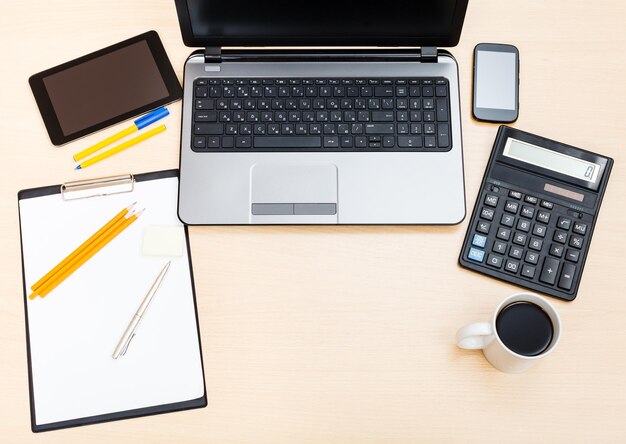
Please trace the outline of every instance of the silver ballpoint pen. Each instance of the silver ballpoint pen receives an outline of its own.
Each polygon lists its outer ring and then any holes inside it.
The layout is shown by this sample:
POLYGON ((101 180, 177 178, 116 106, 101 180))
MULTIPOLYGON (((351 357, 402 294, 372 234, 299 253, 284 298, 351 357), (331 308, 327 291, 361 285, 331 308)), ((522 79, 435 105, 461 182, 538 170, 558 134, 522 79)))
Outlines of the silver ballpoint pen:
POLYGON ((139 324, 148 307, 159 288, 170 266, 171 262, 168 262, 159 274, 137 310, 120 339, 111 357, 115 359, 125 354, 139 324))

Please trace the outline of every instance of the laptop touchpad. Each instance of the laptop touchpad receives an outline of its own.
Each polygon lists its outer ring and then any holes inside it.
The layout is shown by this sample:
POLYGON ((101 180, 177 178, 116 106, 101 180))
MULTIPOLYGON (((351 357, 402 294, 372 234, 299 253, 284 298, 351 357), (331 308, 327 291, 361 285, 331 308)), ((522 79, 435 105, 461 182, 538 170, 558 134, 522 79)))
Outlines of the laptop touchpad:
MULTIPOLYGON (((315 163, 295 163, 282 162, 278 163, 259 163, 251 166, 251 215, 256 216, 336 216, 332 219, 336 220, 337 208, 337 168, 334 164, 325 162, 315 163)), ((289 218, 280 218, 287 222, 289 218)))

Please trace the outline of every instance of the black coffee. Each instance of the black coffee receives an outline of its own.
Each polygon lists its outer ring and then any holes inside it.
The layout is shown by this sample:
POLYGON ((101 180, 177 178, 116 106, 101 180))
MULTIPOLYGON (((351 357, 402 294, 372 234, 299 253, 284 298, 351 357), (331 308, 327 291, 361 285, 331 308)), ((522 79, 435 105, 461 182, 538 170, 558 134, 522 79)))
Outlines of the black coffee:
POLYGON ((496 320, 496 327, 498 335, 507 348, 518 354, 526 356, 534 356, 539 355, 545 351, 549 346, 553 337, 553 326, 549 317, 542 308, 532 303, 526 302, 514 302, 501 310, 496 320))

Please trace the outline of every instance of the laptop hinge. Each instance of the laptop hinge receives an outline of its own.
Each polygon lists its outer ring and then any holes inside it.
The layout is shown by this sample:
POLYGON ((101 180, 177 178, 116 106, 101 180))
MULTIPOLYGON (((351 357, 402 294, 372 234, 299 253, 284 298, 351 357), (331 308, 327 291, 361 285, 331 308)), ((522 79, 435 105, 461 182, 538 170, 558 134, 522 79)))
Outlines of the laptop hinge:
POLYGON ((420 61, 423 63, 437 63, 438 59, 437 48, 435 47, 421 47, 420 52, 420 61))
POLYGON ((222 61, 222 54, 221 47, 206 47, 204 51, 204 55, 205 63, 221 63, 222 61))

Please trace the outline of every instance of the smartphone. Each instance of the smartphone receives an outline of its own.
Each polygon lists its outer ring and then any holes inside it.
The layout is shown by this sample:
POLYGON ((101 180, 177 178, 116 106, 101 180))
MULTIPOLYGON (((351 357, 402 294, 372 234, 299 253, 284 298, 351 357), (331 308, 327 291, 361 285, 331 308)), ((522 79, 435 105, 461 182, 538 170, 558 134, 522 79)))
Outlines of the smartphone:
POLYGON ((511 123, 517 120, 519 111, 519 51, 515 46, 504 44, 481 43, 474 48, 473 91, 473 114, 475 118, 482 121, 511 123))

